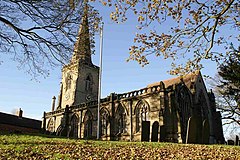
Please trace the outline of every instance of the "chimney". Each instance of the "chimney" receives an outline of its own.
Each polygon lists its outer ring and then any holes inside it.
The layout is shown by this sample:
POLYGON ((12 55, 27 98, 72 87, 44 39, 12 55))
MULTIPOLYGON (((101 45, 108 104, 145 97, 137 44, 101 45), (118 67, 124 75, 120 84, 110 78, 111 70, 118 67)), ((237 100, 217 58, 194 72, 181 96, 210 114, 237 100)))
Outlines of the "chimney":
POLYGON ((55 108, 55 104, 56 98, 57 97, 53 96, 52 101, 52 112, 54 112, 55 108))
POLYGON ((23 110, 20 109, 22 108, 19 108, 18 115, 19 118, 22 118, 23 114, 23 110))

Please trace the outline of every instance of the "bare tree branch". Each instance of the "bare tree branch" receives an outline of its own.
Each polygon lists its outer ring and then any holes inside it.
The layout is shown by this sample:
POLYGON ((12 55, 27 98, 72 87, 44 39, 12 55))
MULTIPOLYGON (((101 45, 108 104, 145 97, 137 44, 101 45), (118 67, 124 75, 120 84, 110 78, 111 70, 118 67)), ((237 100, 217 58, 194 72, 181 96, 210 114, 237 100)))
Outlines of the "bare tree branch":
MULTIPOLYGON (((82 18, 81 17, 83 9, 82 0, 74 1, 75 9, 71 8, 68 0, 58 1, 29 1, 7 0, 2 0, 0 4, 0 51, 9 54, 14 54, 14 59, 19 62, 19 67, 25 68, 34 77, 41 75, 47 76, 48 74, 49 67, 58 65, 62 65, 68 62, 73 50, 73 44, 75 43, 80 23, 82 18)), ((93 7, 89 6, 90 32, 91 32, 92 52, 94 52, 94 34, 96 30, 95 27, 101 19, 97 11, 93 9, 93 7)))

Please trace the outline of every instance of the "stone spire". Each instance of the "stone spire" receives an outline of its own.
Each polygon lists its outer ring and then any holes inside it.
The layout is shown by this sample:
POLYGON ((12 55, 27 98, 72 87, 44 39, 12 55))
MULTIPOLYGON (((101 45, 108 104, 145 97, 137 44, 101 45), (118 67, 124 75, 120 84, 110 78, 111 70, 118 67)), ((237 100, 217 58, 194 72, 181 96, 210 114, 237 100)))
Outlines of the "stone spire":
POLYGON ((77 40, 74 46, 74 50, 71 62, 80 61, 84 62, 88 64, 92 64, 91 57, 90 40, 89 28, 88 19, 88 6, 86 2, 85 1, 84 13, 82 19, 82 20, 78 34, 77 40))

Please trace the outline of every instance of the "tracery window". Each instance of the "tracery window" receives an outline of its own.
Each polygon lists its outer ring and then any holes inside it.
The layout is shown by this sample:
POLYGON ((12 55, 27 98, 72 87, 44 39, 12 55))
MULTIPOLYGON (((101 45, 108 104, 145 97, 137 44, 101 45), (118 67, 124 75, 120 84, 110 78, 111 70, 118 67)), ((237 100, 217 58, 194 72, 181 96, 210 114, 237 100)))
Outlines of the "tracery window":
POLYGON ((92 115, 90 111, 87 111, 84 118, 84 138, 90 138, 92 135, 92 115))
POLYGON ((136 109, 136 132, 139 132, 141 127, 142 121, 147 121, 148 119, 148 109, 146 104, 142 102, 140 102, 136 109))
POLYGON ((101 136, 106 135, 107 135, 108 131, 107 133, 108 127, 108 122, 109 124, 108 118, 109 120, 109 115, 106 109, 102 109, 104 110, 101 110, 100 115, 100 126, 101 130, 100 128, 100 134, 101 136))
POLYGON ((190 95, 187 89, 186 88, 182 88, 179 92, 178 97, 178 110, 180 117, 181 130, 181 134, 183 142, 187 141, 186 140, 187 127, 188 121, 190 117, 191 111, 190 113, 191 106, 191 102, 190 95))
POLYGON ((69 136, 76 138, 78 138, 78 121, 79 121, 77 116, 76 115, 72 115, 74 116, 72 117, 70 125, 71 127, 70 126, 71 132, 70 131, 71 135, 69 136))
POLYGON ((122 133, 126 132, 126 114, 124 108, 123 109, 122 105, 120 105, 117 110, 116 114, 117 126, 117 131, 118 133, 122 133))
POLYGON ((52 133, 54 132, 54 122, 53 118, 51 118, 48 123, 47 130, 52 133))
POLYGON ((200 110, 200 114, 202 118, 202 120, 209 118, 208 117, 208 113, 207 102, 205 97, 203 91, 201 91, 198 98, 199 107, 198 110, 200 110))
POLYGON ((143 121, 147 121, 147 113, 148 115, 147 106, 144 104, 142 104, 141 111, 141 120, 143 121))

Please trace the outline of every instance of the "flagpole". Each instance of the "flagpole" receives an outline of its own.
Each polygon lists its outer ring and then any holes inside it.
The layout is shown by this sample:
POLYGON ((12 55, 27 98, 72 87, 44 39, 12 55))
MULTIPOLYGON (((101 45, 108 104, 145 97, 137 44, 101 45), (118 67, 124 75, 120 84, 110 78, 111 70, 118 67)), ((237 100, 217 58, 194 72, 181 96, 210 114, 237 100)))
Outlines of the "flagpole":
POLYGON ((100 59, 99 66, 100 64, 99 69, 99 82, 98 97, 98 109, 97 113, 98 111, 97 122, 97 139, 100 139, 100 108, 101 92, 101 85, 102 69, 102 60, 103 44, 103 25, 104 25, 102 22, 100 29, 100 59))

